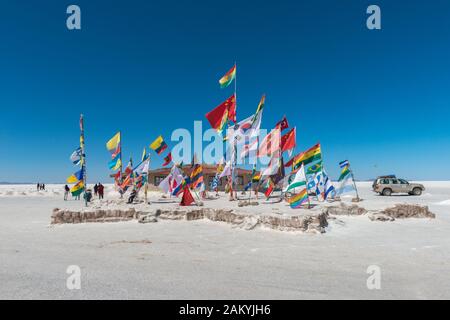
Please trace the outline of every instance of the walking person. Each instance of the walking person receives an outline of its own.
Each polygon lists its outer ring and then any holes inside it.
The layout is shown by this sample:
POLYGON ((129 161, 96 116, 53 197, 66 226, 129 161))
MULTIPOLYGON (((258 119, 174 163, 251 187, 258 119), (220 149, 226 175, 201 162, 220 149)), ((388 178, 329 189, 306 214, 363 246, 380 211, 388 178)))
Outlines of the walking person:
POLYGON ((103 199, 104 195, 104 187, 100 182, 98 186, 98 191, 99 199, 103 199))
POLYGON ((64 188, 65 192, 64 193, 64 201, 67 201, 68 197, 69 191, 70 190, 67 184, 66 184, 64 188))
POLYGON ((98 192, 98 184, 95 184, 93 190, 94 188, 94 196, 97 196, 98 192))
POLYGON ((36 187, 38 192, 40 189, 40 183, 38 182, 36 187))

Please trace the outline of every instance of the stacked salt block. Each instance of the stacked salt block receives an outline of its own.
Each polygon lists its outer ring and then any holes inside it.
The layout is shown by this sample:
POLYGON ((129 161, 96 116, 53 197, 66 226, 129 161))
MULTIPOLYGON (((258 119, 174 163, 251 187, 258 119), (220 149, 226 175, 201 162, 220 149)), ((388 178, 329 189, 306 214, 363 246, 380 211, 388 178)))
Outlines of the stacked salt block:
POLYGON ((125 210, 115 209, 111 209, 105 210, 99 209, 92 211, 71 211, 71 210, 55 208, 53 211, 51 218, 51 223, 54 224, 77 223, 96 222, 110 222, 125 221, 129 220, 136 219, 138 214, 133 207, 125 210))

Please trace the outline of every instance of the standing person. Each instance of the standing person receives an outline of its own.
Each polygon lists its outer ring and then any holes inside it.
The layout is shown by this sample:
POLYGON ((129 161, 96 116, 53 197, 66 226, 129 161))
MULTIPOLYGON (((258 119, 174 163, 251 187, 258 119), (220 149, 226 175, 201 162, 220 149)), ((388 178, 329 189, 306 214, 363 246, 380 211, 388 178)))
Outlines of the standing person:
POLYGON ((36 187, 37 189, 37 191, 39 191, 40 185, 40 183, 38 182, 36 187))
POLYGON ((45 184, 43 182, 42 187, 42 189, 45 190, 45 184))
POLYGON ((99 199, 103 199, 104 195, 104 187, 100 182, 98 186, 98 191, 99 199))
POLYGON ((67 201, 68 196, 70 188, 69 190, 69 188, 67 184, 66 184, 64 188, 65 192, 64 193, 64 201, 67 201))
POLYGON ((98 192, 98 184, 95 184, 94 187, 94 195, 97 196, 98 192))

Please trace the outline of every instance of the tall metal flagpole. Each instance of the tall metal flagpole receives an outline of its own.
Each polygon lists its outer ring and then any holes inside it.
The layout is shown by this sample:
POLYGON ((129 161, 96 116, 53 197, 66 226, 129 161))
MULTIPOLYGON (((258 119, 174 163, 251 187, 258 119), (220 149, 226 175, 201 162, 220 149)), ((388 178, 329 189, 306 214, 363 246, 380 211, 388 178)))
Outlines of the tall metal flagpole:
POLYGON ((121 191, 122 177, 123 167, 122 155, 123 151, 122 146, 122 138, 121 131, 119 131, 120 143, 120 169, 119 167, 120 172, 118 182, 119 180, 119 188, 120 198, 123 198, 123 192, 121 191))
POLYGON ((83 181, 84 191, 85 206, 87 206, 87 198, 86 196, 87 182, 86 165, 85 148, 84 125, 84 119, 83 114, 80 114, 80 142, 81 151, 82 163, 83 181))
MULTIPOLYGON (((231 173, 232 173, 231 181, 232 187, 232 193, 234 190, 234 194, 235 195, 231 196, 237 200, 237 193, 234 174, 235 166, 235 161, 237 164, 237 138, 238 137, 234 136, 234 142, 233 140, 234 145, 233 148, 234 158, 232 161, 231 173)), ((235 69, 234 90, 235 109, 235 113, 237 113, 237 64, 235 60, 235 69)))

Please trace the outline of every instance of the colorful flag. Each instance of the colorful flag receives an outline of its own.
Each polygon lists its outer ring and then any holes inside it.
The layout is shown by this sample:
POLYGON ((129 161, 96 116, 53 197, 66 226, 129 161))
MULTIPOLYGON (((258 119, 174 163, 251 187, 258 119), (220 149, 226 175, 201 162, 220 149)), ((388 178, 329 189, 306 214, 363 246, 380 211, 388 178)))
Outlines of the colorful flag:
POLYGON ((236 76, 236 63, 219 81, 221 88, 225 88, 229 86, 235 78, 236 76))
POLYGON ((118 132, 106 143, 106 147, 109 151, 116 150, 121 140, 121 134, 122 133, 118 132))
POLYGON ((284 131, 282 130, 289 128, 289 126, 286 116, 284 116, 283 119, 278 122, 275 126, 275 128, 277 128, 281 130, 279 131, 284 131))
POLYGON ((298 193, 288 199, 288 200, 290 207, 294 209, 299 208, 305 203, 308 202, 308 196, 307 189, 305 188, 298 193))
POLYGON ((164 140, 162 136, 160 135, 150 144, 150 148, 155 151, 158 155, 162 153, 167 147, 167 145, 164 140))
POLYGON ((205 116, 209 122, 212 128, 217 130, 219 133, 223 130, 228 120, 236 122, 236 103, 235 96, 234 94, 221 104, 211 111, 206 114, 205 116))
POLYGON ((258 173, 254 175, 252 179, 252 183, 257 183, 259 182, 261 178, 261 174, 259 173, 258 173))
POLYGON ((293 189, 298 188, 306 188, 306 178, 305 174, 304 167, 305 166, 301 165, 300 169, 296 172, 294 177, 290 183, 288 185, 283 191, 283 192, 287 192, 293 189))
POLYGON ((300 167, 302 163, 305 165, 309 164, 315 161, 320 160, 322 159, 321 152, 321 148, 320 143, 318 143, 306 151, 302 152, 295 156, 289 161, 284 166, 288 167, 292 165, 293 170, 295 170, 300 167))
POLYGON ((115 151, 111 154, 112 159, 116 158, 117 155, 121 153, 121 145, 119 144, 115 151))
POLYGON ((345 167, 350 166, 350 165, 348 160, 343 160, 345 161, 341 161, 339 164, 339 165, 341 169, 345 167))
POLYGON ((74 165, 79 165, 81 162, 82 151, 81 147, 79 147, 71 154, 70 159, 74 165))
POLYGON ((281 150, 282 152, 293 149, 296 145, 296 127, 295 127, 292 129, 287 133, 281 137, 281 150))
POLYGON ((70 189, 72 196, 77 196, 81 194, 83 192, 84 188, 84 184, 82 180, 81 180, 70 189))
POLYGON ((170 151, 166 157, 164 157, 164 164, 163 162, 162 166, 166 166, 172 162, 172 156, 170 151))
POLYGON ((219 179, 226 176, 230 176, 232 175, 231 168, 231 161, 228 161, 225 165, 225 166, 219 176, 219 179))
POLYGON ((67 178, 67 183, 75 183, 79 181, 83 180, 84 172, 83 168, 82 170, 81 168, 80 170, 76 172, 67 178))
POLYGON ((256 120, 258 115, 262 113, 265 103, 265 94, 263 94, 263 96, 261 98, 256 111, 252 119, 252 123, 254 123, 256 120))
POLYGON ((351 174, 350 170, 348 166, 345 166, 341 172, 340 176, 338 180, 339 182, 344 180, 345 179, 351 174))
POLYGON ((146 149, 144 146, 143 151, 141 158, 141 161, 144 161, 147 157, 146 149))
POLYGON ((339 180, 338 188, 337 189, 336 194, 340 196, 341 195, 352 191, 356 191, 354 184, 353 178, 352 178, 351 174, 347 174, 341 179, 343 180, 339 180))
POLYGON ((121 159, 121 155, 120 153, 116 155, 116 157, 111 160, 108 164, 109 169, 114 171, 119 169, 120 168, 122 164, 121 159))
POLYGON ((272 193, 274 188, 274 185, 271 179, 269 178, 268 177, 267 184, 267 188, 264 194, 266 195, 264 196, 268 199, 272 193))
POLYGON ((324 169, 322 172, 324 179, 324 200, 325 200, 330 196, 332 196, 332 193, 335 192, 335 189, 331 181, 325 171, 324 169))
POLYGON ((191 186, 194 189, 201 185, 202 182, 203 184, 203 172, 202 165, 198 164, 196 164, 190 176, 191 186))
POLYGON ((320 162, 315 164, 314 164, 307 168, 306 173, 307 174, 313 174, 317 173, 322 170, 322 162, 320 162))
POLYGON ((182 206, 187 206, 193 203, 195 203, 195 201, 190 191, 188 186, 186 184, 183 189, 183 195, 180 204, 182 206))

